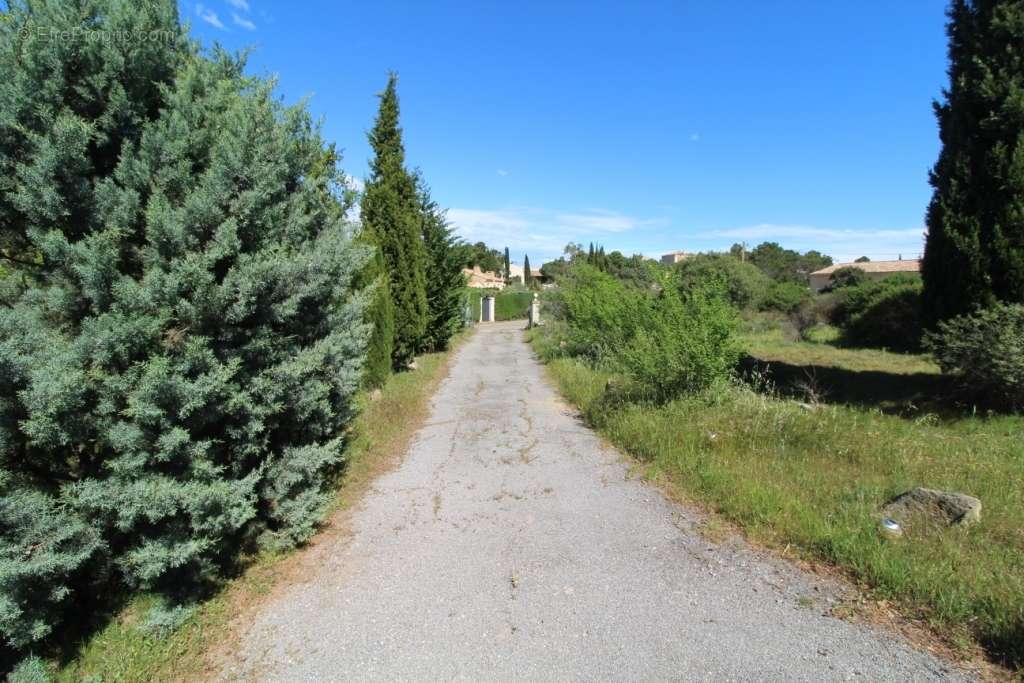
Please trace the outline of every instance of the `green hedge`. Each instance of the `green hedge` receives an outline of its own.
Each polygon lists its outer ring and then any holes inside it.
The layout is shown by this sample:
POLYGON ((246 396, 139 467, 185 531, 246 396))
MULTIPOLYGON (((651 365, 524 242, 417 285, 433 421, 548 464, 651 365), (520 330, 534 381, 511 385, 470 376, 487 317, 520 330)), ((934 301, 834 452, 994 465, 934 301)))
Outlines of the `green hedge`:
POLYGON ((495 296, 495 320, 502 321, 527 318, 529 307, 533 298, 533 292, 521 290, 513 291, 504 291, 469 288, 468 293, 470 304, 470 314, 472 322, 480 320, 481 301, 484 296, 495 296))

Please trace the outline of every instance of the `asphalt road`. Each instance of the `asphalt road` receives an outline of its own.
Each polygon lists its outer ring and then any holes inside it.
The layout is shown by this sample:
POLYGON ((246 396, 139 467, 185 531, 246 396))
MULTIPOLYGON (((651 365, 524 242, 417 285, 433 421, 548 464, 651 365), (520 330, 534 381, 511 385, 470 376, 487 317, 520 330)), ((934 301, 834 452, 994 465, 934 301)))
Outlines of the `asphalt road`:
POLYGON ((837 588, 735 540, 713 544, 695 532, 701 515, 667 501, 656 489, 630 476, 624 458, 592 433, 558 397, 522 339, 521 322, 484 325, 457 353, 448 376, 433 399, 430 419, 416 435, 400 467, 379 479, 352 518, 352 537, 333 540, 307 581, 286 587, 263 605, 241 634, 240 646, 221 671, 225 680, 323 681, 334 680, 847 680, 963 680, 966 675, 886 631, 826 616, 837 588))

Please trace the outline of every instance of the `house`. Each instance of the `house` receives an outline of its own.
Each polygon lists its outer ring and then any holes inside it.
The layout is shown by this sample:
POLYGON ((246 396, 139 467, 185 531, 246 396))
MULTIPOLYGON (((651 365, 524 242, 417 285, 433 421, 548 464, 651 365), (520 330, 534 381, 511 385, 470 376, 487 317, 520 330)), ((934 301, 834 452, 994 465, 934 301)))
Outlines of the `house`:
POLYGON ((871 261, 836 264, 811 273, 809 277, 811 289, 815 292, 819 292, 830 285, 833 274, 839 269, 849 267, 857 268, 865 272, 870 280, 880 280, 895 274, 902 273, 920 274, 920 259, 901 259, 893 261, 871 261))
POLYGON ((677 251, 662 255, 660 260, 663 265, 673 265, 685 259, 687 255, 684 251, 677 251))
POLYGON ((464 268, 462 272, 467 276, 467 286, 476 288, 504 290, 506 283, 499 273, 483 271, 477 265, 470 269, 464 268))

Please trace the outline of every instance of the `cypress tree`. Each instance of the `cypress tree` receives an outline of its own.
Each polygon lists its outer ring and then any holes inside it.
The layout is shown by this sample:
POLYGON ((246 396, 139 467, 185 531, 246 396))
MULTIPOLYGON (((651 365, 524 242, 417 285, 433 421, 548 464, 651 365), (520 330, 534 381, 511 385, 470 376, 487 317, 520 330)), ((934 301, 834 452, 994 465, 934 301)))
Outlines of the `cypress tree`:
POLYGON ((461 246, 452 229, 447 223, 445 213, 430 196, 429 187, 418 173, 416 177, 419 200, 421 229, 428 262, 426 285, 428 311, 426 332, 423 338, 421 351, 441 351, 447 348, 448 342, 463 326, 462 300, 466 279, 462 272, 462 253, 461 246))
POLYGON ((3 228, 17 231, 19 253, 34 255, 28 264, 16 263, 22 284, 0 308, 0 634, 11 647, 22 648, 45 638, 61 619, 61 605, 101 577, 179 600, 218 575, 242 547, 291 545, 309 537, 326 503, 325 477, 340 461, 369 331, 363 320, 366 295, 352 285, 370 254, 351 240, 334 150, 326 149, 306 110, 281 106, 271 83, 244 75, 244 62, 221 52, 203 58, 183 40, 173 0, 142 3, 98 0, 73 3, 41 2, 14 9, 0 44, 0 63, 33 64, 23 75, 13 71, 0 88, 0 135, 4 145, 16 144, 9 126, 39 118, 38 132, 28 135, 0 190, 3 228), (57 31, 106 28, 141 35, 166 30, 174 42, 59 41, 35 38, 51 26, 57 31))
POLYGON ((1024 302, 1024 99, 1024 61, 1020 46, 1024 44, 1024 5, 1018 0, 953 0, 948 11, 949 63, 949 87, 944 92, 944 102, 934 104, 943 148, 929 179, 935 191, 927 211, 927 235, 922 272, 924 280, 923 300, 930 324, 999 302, 1024 302))
POLYGON ((394 307, 394 329, 392 361, 396 368, 406 367, 421 346, 427 323, 426 271, 426 255, 420 228, 420 211, 415 181, 405 166, 404 149, 399 121, 399 103, 397 93, 397 75, 390 73, 385 90, 380 95, 380 104, 374 127, 368 135, 374 154, 361 205, 361 218, 367 231, 377 242, 380 249, 394 307))
POLYGON ((524 285, 530 286, 533 280, 532 273, 530 269, 530 265, 528 255, 524 255, 524 285))
POLYGON ((369 288, 373 294, 367 309, 366 319, 372 329, 368 345, 363 378, 364 386, 373 387, 381 386, 385 382, 391 371, 394 346, 394 305, 391 295, 390 282, 378 236, 372 232, 370 227, 364 224, 359 234, 359 241, 372 249, 372 257, 360 277, 360 285, 369 288))
POLYGON ((507 283, 511 278, 510 263, 510 259, 509 250, 507 245, 504 250, 504 277, 507 283))

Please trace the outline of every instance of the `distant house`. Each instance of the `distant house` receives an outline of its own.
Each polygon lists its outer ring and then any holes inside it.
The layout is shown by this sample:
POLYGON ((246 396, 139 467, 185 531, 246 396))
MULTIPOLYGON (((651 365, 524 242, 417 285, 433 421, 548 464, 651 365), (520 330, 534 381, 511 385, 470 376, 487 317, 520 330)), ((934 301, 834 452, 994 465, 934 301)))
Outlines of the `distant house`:
POLYGON ((506 283, 499 273, 483 271, 477 265, 471 269, 464 268, 462 272, 467 276, 467 286, 476 288, 493 289, 504 289, 506 283))
POLYGON ((902 259, 893 261, 871 261, 836 264, 814 272, 810 274, 810 286, 813 291, 819 292, 830 285, 833 274, 839 269, 849 267, 857 268, 865 272, 870 280, 879 280, 900 273, 920 274, 920 259, 902 259))
POLYGON ((514 263, 509 263, 509 271, 510 281, 522 283, 523 281, 524 270, 522 266, 514 263))
POLYGON ((662 255, 660 260, 663 265, 673 265, 685 259, 687 255, 684 251, 677 251, 662 255))

